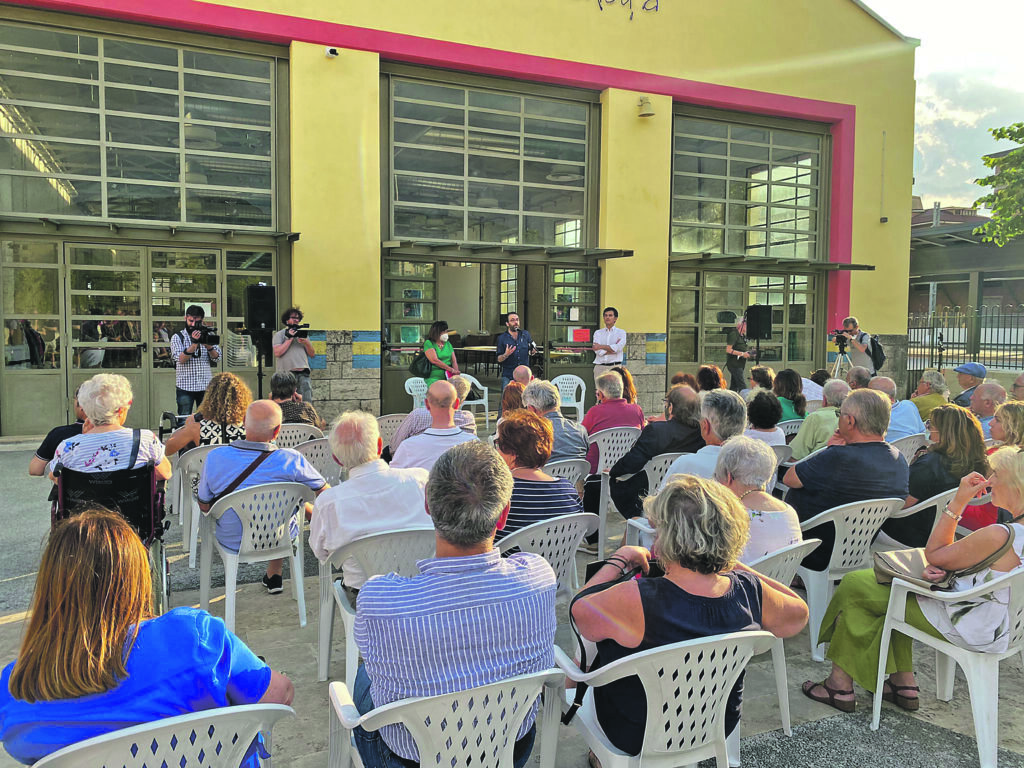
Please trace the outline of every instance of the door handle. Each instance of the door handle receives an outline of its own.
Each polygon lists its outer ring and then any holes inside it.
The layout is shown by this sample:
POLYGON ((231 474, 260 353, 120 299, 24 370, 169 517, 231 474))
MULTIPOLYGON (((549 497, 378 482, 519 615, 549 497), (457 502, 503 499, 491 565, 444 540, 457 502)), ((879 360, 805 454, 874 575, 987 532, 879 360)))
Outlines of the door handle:
POLYGON ((142 350, 144 352, 148 350, 148 342, 141 342, 136 345, 137 348, 142 350))

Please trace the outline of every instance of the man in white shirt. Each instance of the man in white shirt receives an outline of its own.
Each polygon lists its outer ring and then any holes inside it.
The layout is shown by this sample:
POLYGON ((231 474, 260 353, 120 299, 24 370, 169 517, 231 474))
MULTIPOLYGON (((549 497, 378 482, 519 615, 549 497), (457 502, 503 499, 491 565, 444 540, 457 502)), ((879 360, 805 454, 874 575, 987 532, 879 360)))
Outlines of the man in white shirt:
POLYGON ((614 366, 623 364, 624 359, 623 355, 627 337, 625 331, 617 327, 616 324, 619 314, 616 308, 608 306, 603 311, 604 328, 597 330, 594 334, 592 348, 595 352, 594 371, 594 378, 596 383, 597 378, 610 370, 614 366))
POLYGON ((447 381, 433 382, 426 394, 425 404, 431 416, 431 426, 423 432, 403 441, 395 453, 391 464, 392 468, 420 467, 429 471, 439 456, 449 448, 461 443, 477 439, 475 435, 466 433, 456 425, 454 420, 455 406, 458 400, 455 388, 447 381))
POLYGON ((885 440, 890 443, 898 439, 925 432, 925 425, 916 406, 910 400, 896 401, 896 385, 893 378, 878 376, 871 379, 868 388, 879 391, 886 395, 891 405, 890 421, 885 436, 885 440))
POLYGON ((687 474, 712 479, 721 447, 730 438, 743 433, 747 422, 746 406, 740 394, 728 390, 716 389, 702 393, 700 415, 700 431, 706 445, 694 453, 681 455, 669 468, 662 483, 662 489, 674 474, 687 474))
MULTIPOLYGON (((309 546, 321 562, 326 561, 332 552, 353 541, 381 531, 414 528, 434 529, 424 507, 425 486, 430 473, 420 468, 397 469, 389 466, 379 457, 383 447, 376 419, 369 413, 355 411, 342 414, 332 426, 329 435, 332 452, 337 462, 349 470, 349 480, 323 493, 317 498, 310 525, 309 546)), ((353 589, 360 589, 367 578, 353 558, 343 562, 344 584, 353 589)))

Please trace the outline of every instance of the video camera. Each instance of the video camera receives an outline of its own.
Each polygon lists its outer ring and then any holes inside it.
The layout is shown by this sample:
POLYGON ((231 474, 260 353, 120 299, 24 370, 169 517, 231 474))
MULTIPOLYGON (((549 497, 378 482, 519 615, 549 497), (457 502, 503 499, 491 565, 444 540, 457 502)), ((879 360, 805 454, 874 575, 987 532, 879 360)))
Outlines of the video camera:
POLYGON ((197 324, 192 327, 192 331, 200 331, 200 336, 197 342, 202 345, 219 345, 221 338, 214 328, 201 324, 197 324))
POLYGON ((846 333, 845 329, 836 329, 831 332, 834 337, 834 341, 838 348, 839 355, 845 354, 848 341, 847 337, 844 334, 846 333))
POLYGON ((289 338, 308 338, 308 330, 310 327, 310 323, 305 323, 293 326, 287 326, 285 330, 285 335, 289 338))

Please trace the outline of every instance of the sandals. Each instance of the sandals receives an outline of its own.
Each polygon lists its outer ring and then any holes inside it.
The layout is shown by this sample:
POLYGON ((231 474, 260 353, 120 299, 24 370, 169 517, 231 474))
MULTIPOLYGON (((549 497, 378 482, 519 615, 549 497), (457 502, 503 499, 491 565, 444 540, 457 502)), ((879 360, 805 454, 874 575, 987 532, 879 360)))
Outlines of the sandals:
POLYGON ((902 691, 909 691, 920 692, 919 686, 897 686, 886 680, 883 685, 889 688, 883 688, 882 700, 892 703, 904 710, 909 711, 917 711, 920 706, 920 702, 919 697, 909 697, 899 693, 902 691))
POLYGON ((856 700, 847 701, 834 699, 838 695, 850 695, 854 693, 853 690, 840 690, 831 688, 827 683, 827 679, 819 682, 809 680, 804 682, 801 689, 804 695, 812 700, 832 707, 840 711, 848 713, 854 712, 856 708, 856 700), (826 695, 816 694, 813 693, 814 689, 820 687, 826 692, 826 695))

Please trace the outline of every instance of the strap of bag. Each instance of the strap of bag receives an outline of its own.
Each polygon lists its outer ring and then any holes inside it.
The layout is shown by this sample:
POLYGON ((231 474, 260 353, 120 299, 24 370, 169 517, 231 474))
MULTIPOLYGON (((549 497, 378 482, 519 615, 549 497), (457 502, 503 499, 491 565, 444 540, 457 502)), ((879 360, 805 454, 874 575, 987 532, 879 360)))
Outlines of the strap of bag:
POLYGON ((252 463, 229 484, 221 493, 216 495, 211 503, 211 506, 222 498, 235 491, 245 479, 249 477, 256 469, 259 465, 269 457, 272 451, 263 451, 252 463))
POLYGON ((129 470, 134 468, 140 450, 141 438, 141 429, 133 429, 133 440, 131 452, 127 468, 129 470))
POLYGON ((1015 531, 1009 524, 1001 523, 1008 530, 1008 536, 1004 544, 991 555, 972 567, 957 571, 957 576, 967 576, 972 575, 990 567, 1009 551, 1015 539, 1015 531))

